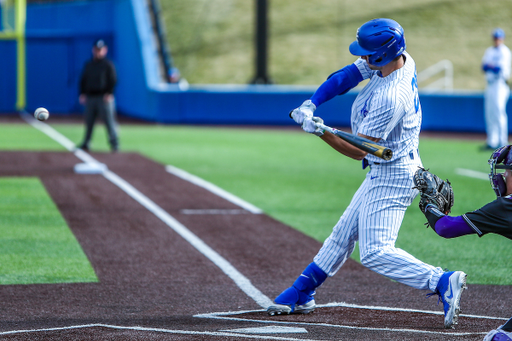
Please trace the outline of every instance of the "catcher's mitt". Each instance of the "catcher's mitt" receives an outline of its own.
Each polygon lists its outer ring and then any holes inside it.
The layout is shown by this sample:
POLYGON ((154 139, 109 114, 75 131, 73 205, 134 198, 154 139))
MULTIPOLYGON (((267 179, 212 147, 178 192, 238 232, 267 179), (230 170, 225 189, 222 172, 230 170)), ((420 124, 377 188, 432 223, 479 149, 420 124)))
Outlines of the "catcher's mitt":
POLYGON ((439 210, 445 214, 449 213, 454 203, 454 195, 452 187, 448 180, 444 181, 434 174, 423 168, 420 168, 415 174, 413 178, 414 184, 414 188, 417 188, 420 192, 421 198, 419 203, 419 207, 422 212, 425 213, 425 208, 430 204, 435 205, 439 210))

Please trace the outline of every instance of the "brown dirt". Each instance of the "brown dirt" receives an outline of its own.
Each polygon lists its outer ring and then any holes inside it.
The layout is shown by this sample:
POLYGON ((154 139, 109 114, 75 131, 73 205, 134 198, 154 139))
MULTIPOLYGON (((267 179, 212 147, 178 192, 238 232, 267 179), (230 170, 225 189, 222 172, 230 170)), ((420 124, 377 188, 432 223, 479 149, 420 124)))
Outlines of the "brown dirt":
MULTIPOLYGON (((0 176, 22 176, 39 177, 79 242, 98 276, 99 283, 16 285, 0 285, 0 336, 7 340, 240 340, 246 337, 225 330, 271 326, 306 327, 308 334, 274 334, 270 336, 288 339, 335 340, 482 340, 485 333, 501 324, 503 320, 462 316, 455 330, 443 329, 443 316, 421 312, 391 311, 340 306, 323 307, 308 315, 269 316, 215 265, 155 216, 101 175, 82 175, 73 173, 73 166, 81 161, 71 153, 43 152, 5 152, 0 152, 0 176), (232 312, 222 318, 199 318, 195 314, 232 312)), ((183 209, 237 209, 235 205, 203 189, 167 173, 164 166, 135 153, 92 153, 92 155, 174 217, 248 278, 254 286, 271 299, 291 284, 318 251, 320 243, 264 214, 212 215, 189 215, 181 213, 183 209)), ((316 298, 318 305, 341 301, 347 304, 442 312, 442 304, 436 306, 437 298, 425 299, 425 293, 389 280, 365 268, 353 260, 349 260, 336 276, 327 280, 318 291, 316 298)), ((471 285, 462 298, 463 314, 507 318, 512 314, 508 301, 512 294, 512 287, 471 285)), ((1 122, 12 122, 4 115, 1 122)))
MULTIPOLYGON (((455 330, 442 329, 443 316, 416 312, 404 312, 335 307, 318 308, 313 314, 269 317, 217 267, 161 221, 101 175, 82 175, 73 173, 73 166, 80 161, 71 153, 43 152, 0 152, 0 176, 28 176, 39 177, 87 255, 99 279, 99 283, 27 285, 6 285, 0 287, 0 332, 41 329, 37 332, 16 333, 2 336, 10 340, 163 340, 237 340, 243 337, 214 335, 222 330, 273 325, 278 320, 290 326, 307 328, 308 334, 277 334, 273 336, 315 340, 350 339, 411 340, 481 340, 485 332, 498 326, 503 321, 463 317, 455 330), (193 317, 197 314, 237 311, 256 310, 248 313, 231 314, 232 320, 193 317), (98 325, 154 328, 150 330, 118 329, 98 325), (93 326, 69 329, 47 329, 89 325, 93 326), (189 334, 177 334, 176 330, 185 331, 189 334), (190 334, 191 330, 202 334, 190 334)), ((188 215, 180 213, 182 209, 233 209, 235 205, 166 172, 164 166, 135 153, 91 154, 173 216, 234 266, 268 297, 273 298, 289 285, 310 261, 320 247, 320 243, 263 214, 215 215, 188 215)), ((437 306, 435 298, 425 299, 425 293, 388 280, 349 260, 338 274, 329 280, 318 290, 317 303, 344 302, 351 304, 442 311, 442 305, 437 306)), ((511 310, 503 301, 512 295, 511 287, 471 285, 463 297, 463 309, 465 314, 509 317, 511 310)))

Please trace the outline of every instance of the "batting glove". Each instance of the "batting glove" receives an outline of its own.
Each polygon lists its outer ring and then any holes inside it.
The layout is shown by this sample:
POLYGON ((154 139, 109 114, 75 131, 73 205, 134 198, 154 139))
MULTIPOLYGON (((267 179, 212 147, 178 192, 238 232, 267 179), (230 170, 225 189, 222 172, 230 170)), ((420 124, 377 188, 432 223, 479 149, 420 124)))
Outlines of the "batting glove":
POLYGON ((298 124, 302 125, 305 119, 308 118, 312 118, 313 114, 316 109, 315 103, 314 105, 311 100, 305 100, 301 106, 295 109, 290 113, 290 117, 298 124))
POLYGON ((319 117, 310 117, 312 118, 308 118, 304 119, 304 121, 302 125, 302 129, 307 132, 313 134, 317 136, 321 136, 324 135, 324 130, 319 127, 318 128, 318 124, 323 124, 324 120, 319 117))

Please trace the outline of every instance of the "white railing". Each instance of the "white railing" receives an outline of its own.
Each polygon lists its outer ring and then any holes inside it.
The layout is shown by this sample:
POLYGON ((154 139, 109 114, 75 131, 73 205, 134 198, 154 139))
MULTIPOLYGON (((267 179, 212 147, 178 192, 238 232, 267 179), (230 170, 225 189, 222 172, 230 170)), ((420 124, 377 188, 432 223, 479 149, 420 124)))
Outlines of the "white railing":
POLYGON ((447 60, 441 60, 441 61, 429 67, 422 71, 417 74, 418 83, 419 85, 430 79, 434 76, 440 73, 444 72, 444 77, 437 79, 422 87, 421 90, 426 91, 438 91, 436 90, 453 91, 453 65, 451 61, 447 60))

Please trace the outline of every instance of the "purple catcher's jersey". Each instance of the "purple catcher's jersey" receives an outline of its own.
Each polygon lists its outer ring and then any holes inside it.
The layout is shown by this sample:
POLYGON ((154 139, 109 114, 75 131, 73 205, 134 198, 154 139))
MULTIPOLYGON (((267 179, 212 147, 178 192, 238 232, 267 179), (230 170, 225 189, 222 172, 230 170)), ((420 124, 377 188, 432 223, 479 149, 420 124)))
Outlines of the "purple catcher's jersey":
POLYGON ((462 216, 468 225, 480 236, 482 236, 488 233, 494 233, 499 234, 512 240, 512 195, 504 197, 500 197, 479 209, 472 212, 467 213, 462 216))

